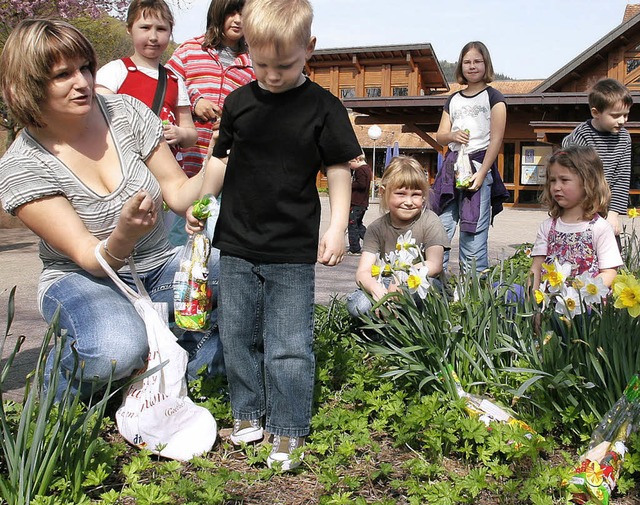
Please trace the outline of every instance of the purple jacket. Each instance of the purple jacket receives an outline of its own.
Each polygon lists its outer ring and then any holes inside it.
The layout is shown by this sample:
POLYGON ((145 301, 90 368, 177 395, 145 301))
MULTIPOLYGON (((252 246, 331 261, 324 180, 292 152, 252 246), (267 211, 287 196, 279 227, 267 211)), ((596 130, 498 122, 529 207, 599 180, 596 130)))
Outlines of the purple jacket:
MULTIPOLYGON (((432 190, 431 199, 431 208, 438 215, 442 214, 447 205, 456 199, 462 191, 462 197, 459 211, 460 221, 460 230, 469 233, 476 233, 477 224, 480 216, 480 191, 469 191, 457 189, 455 185, 454 165, 459 152, 449 151, 446 156, 442 166, 436 177, 432 190)), ((491 168, 493 183, 491 189, 491 224, 494 217, 503 210, 503 204, 510 196, 503 182, 494 162, 491 168)), ((482 150, 469 155, 471 161, 483 162, 486 151, 482 150)), ((471 164, 475 173, 475 167, 471 164)))

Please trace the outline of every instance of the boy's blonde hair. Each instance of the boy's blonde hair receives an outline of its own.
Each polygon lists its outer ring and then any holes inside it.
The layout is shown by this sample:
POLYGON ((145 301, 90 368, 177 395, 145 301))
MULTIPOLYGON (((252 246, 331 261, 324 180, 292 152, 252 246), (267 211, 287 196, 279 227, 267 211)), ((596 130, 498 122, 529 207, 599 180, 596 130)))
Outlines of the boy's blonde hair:
POLYGON ((462 63, 465 55, 472 49, 476 49, 481 55, 484 61, 485 68, 485 72, 482 79, 484 83, 490 83, 495 79, 495 75, 489 51, 485 44, 480 41, 472 41, 465 44, 460 53, 455 70, 455 75, 456 81, 460 84, 469 84, 463 74, 462 63))
POLYGON ((425 201, 425 207, 428 207, 430 187, 429 180, 423 168, 415 158, 402 155, 392 158, 380 181, 380 209, 384 212, 388 212, 388 198, 396 189, 406 188, 412 190, 421 190, 425 201))
POLYGON ((589 107, 596 110, 601 113, 620 104, 630 108, 633 104, 633 99, 628 89, 617 80, 610 78, 606 78, 598 81, 590 90, 588 97, 589 107))
POLYGON ((0 87, 5 102, 14 117, 22 126, 47 127, 40 109, 47 98, 47 89, 52 77, 50 73, 53 66, 63 61, 79 59, 87 60, 91 74, 95 80, 97 61, 96 54, 91 44, 80 31, 68 23, 59 20, 30 19, 24 20, 15 27, 7 39, 0 57, 0 87))
POLYGON ((126 27, 130 30, 135 22, 142 16, 146 18, 152 17, 156 17, 168 23, 172 32, 174 25, 174 18, 170 8, 164 0, 132 0, 128 8, 126 22, 126 27))
POLYGON ((549 215, 554 218, 560 217, 563 210, 553 198, 551 192, 551 185, 549 175, 549 169, 554 164, 558 164, 568 169, 581 179, 585 193, 581 205, 583 209, 583 219, 591 220, 597 213, 606 219, 610 197, 610 190, 605 178, 602 163, 596 151, 591 147, 574 145, 555 152, 550 158, 547 165, 547 178, 540 199, 541 203, 549 208, 549 215))
POLYGON ((309 0, 248 0, 242 12, 242 19, 243 31, 249 47, 273 47, 277 53, 282 49, 294 47, 307 47, 311 39, 311 28, 313 17, 313 10, 309 0))

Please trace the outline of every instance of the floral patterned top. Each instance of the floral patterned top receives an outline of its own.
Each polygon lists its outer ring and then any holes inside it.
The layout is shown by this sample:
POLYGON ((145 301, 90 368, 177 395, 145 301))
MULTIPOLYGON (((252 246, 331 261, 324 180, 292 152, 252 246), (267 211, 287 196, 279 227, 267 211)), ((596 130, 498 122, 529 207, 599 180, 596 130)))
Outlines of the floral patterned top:
POLYGON ((622 260, 611 225, 602 216, 596 215, 593 219, 587 222, 571 223, 564 223, 561 218, 556 219, 548 218, 540 225, 532 252, 532 256, 546 256, 545 262, 549 263, 556 259, 561 263, 570 263, 572 267, 571 275, 576 276, 588 271, 594 276, 598 275, 601 270, 622 266, 622 260))

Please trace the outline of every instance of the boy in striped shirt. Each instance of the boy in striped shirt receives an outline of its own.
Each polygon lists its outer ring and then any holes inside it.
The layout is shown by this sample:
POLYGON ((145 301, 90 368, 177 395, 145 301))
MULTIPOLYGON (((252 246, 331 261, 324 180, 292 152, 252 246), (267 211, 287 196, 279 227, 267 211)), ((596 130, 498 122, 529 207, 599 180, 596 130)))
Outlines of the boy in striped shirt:
POLYGON ((588 98, 592 119, 586 121, 577 126, 572 133, 563 139, 562 146, 577 145, 591 146, 596 150, 602 161, 606 180, 610 188, 611 192, 607 221, 611 224, 618 240, 622 228, 618 218, 619 214, 626 215, 628 203, 631 172, 631 165, 632 147, 630 133, 624 128, 633 100, 627 88, 615 79, 606 78, 600 80, 591 88, 588 98))

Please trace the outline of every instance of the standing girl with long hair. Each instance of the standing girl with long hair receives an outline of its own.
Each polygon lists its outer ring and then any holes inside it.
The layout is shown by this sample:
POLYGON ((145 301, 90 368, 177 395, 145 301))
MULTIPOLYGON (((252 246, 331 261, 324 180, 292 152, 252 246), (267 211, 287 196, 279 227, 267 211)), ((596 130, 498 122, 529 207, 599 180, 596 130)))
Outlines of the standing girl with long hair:
POLYGON ((172 71, 184 80, 188 92, 195 125, 198 131, 198 139, 195 146, 183 150, 183 167, 188 176, 192 176, 200 171, 206 158, 214 132, 218 127, 218 122, 225 98, 235 89, 255 79, 242 29, 241 16, 244 0, 212 0, 207 13, 206 33, 188 40, 178 47, 166 65, 172 71))
POLYGON ((604 176, 601 159, 593 148, 582 146, 573 146, 554 153, 548 162, 547 177, 541 199, 543 204, 549 208, 550 217, 540 225, 532 253, 533 261, 531 269, 534 290, 539 288, 543 263, 568 263, 572 265, 571 276, 574 277, 589 271, 593 277, 601 277, 605 286, 610 287, 616 274, 616 270, 623 262, 616 242, 613 228, 606 220, 610 196, 610 191, 604 176))
MULTIPOLYGON (((475 261, 475 270, 481 272, 488 267, 488 230, 494 216, 502 210, 502 204, 509 196, 497 169, 496 160, 501 148, 506 122, 506 106, 504 97, 500 92, 488 85, 495 77, 488 49, 482 42, 474 41, 466 44, 461 51, 456 68, 456 78, 460 84, 466 84, 466 88, 451 95, 445 105, 436 138, 440 145, 448 145, 449 151, 437 176, 433 188, 432 208, 439 215, 450 239, 454 236, 456 226, 460 221, 460 265, 462 270, 470 270, 475 261), (473 172, 465 189, 456 186, 454 168, 459 156, 468 155, 473 172)), ((446 252, 444 265, 446 270, 449 256, 446 252)))

